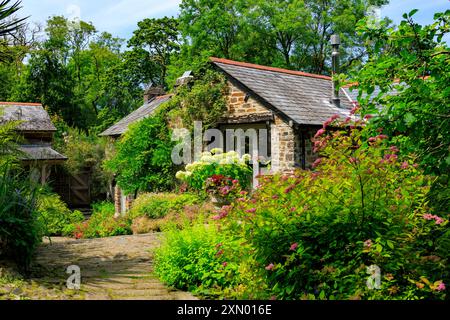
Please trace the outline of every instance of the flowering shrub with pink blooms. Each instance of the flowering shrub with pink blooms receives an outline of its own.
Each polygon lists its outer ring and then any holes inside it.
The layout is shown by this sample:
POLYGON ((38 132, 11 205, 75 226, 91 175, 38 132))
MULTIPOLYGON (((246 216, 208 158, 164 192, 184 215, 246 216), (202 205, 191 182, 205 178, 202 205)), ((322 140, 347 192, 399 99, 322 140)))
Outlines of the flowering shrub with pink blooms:
POLYGON ((446 285, 449 281, 448 260, 449 239, 448 217, 431 215, 425 199, 432 182, 419 170, 412 157, 401 158, 398 147, 391 144, 388 136, 364 129, 364 120, 353 125, 362 129, 349 129, 346 124, 350 121, 340 122, 334 118, 326 123, 338 129, 328 130, 325 125, 316 135, 315 146, 320 155, 313 171, 297 171, 294 176, 262 176, 260 188, 249 197, 233 204, 227 215, 220 219, 221 228, 242 245, 255 262, 255 271, 262 273, 267 284, 266 295, 284 299, 442 299, 446 296, 446 285), (370 289, 367 285, 368 267, 373 265, 380 267, 380 288, 370 289))
MULTIPOLYGON (((403 156, 388 136, 365 127, 366 119, 353 123, 351 119, 341 122, 335 117, 327 122, 314 139, 315 149, 320 155, 313 171, 298 171, 293 175, 261 176, 259 187, 251 194, 244 193, 230 205, 222 207, 215 216, 210 219, 208 227, 227 245, 223 252, 227 254, 226 261, 218 260, 216 256, 209 258, 210 269, 206 279, 221 275, 229 266, 235 277, 223 286, 218 282, 206 283, 196 278, 195 282, 185 284, 184 288, 202 283, 202 288, 210 288, 226 297, 275 299, 446 299, 449 280, 448 256, 450 240, 448 216, 431 213, 426 197, 432 181, 420 171, 413 156, 403 156)), ((175 236, 165 244, 173 251, 178 251, 179 238, 175 236)), ((213 243, 206 242, 197 250, 213 250, 213 243)), ((180 270, 193 263, 186 261, 176 265, 173 269, 180 270)), ((185 231, 184 237, 192 237, 192 232, 185 231)))

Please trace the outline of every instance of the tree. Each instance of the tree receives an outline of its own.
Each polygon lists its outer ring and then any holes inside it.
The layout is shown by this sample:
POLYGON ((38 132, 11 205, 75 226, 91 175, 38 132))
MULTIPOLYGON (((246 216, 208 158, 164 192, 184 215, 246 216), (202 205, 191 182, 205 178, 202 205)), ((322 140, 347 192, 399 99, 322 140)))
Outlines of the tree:
POLYGON ((212 0, 203 1, 191 0, 185 0, 181 2, 180 29, 185 40, 185 45, 192 47, 191 55, 199 55, 203 52, 207 52, 211 55, 227 58, 306 71, 321 74, 329 74, 331 66, 330 54, 331 50, 329 43, 331 35, 336 32, 341 35, 344 51, 342 53, 343 69, 351 68, 366 57, 365 48, 360 45, 361 40, 354 32, 357 22, 369 14, 370 9, 386 4, 389 0, 272 0, 258 1, 228 0, 224 1, 212 0))
POLYGON ((414 10, 408 14, 403 15, 404 19, 396 30, 382 25, 378 28, 369 28, 362 22, 359 27, 359 31, 363 36, 372 53, 369 60, 353 80, 358 81, 359 99, 364 114, 372 113, 379 114, 372 124, 390 135, 396 135, 398 141, 407 151, 416 153, 426 173, 433 174, 440 177, 434 187, 439 194, 439 203, 443 210, 447 210, 450 203, 448 192, 450 161, 450 116, 449 112, 450 94, 448 87, 450 80, 450 48, 443 39, 450 31, 450 10, 435 14, 435 21, 431 25, 422 26, 415 22, 412 17, 418 10, 414 10), (378 106, 383 106, 382 110, 378 111, 378 106), (395 89, 397 94, 390 94, 395 89), (374 97, 375 89, 379 90, 374 97))
POLYGON ((159 19, 145 19, 138 23, 138 29, 134 31, 134 36, 128 41, 128 46, 133 48, 136 56, 144 56, 149 61, 151 61, 156 70, 155 70, 151 76, 152 85, 165 85, 166 72, 171 56, 175 53, 179 51, 179 38, 178 23, 177 19, 166 17, 159 19))

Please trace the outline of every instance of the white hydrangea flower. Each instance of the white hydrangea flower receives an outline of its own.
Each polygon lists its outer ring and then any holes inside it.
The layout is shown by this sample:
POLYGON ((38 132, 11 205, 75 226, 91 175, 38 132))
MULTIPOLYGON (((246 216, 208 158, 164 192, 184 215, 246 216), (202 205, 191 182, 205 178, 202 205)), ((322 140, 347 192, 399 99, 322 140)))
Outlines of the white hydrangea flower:
POLYGON ((244 154, 242 157, 242 161, 245 162, 249 162, 252 158, 253 157, 249 154, 244 154))
POLYGON ((180 180, 184 180, 185 178, 185 172, 183 171, 178 171, 175 176, 176 176, 176 178, 180 180))

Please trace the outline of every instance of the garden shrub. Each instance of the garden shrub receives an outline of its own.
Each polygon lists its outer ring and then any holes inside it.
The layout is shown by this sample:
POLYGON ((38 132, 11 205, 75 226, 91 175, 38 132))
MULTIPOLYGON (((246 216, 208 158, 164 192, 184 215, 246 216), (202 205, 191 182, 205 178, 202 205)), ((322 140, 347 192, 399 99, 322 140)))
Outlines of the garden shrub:
MULTIPOLYGON (((322 155, 314 164, 315 172, 297 171, 294 176, 266 176, 261 178, 261 184, 256 192, 247 199, 242 198, 218 217, 228 233, 248 247, 248 252, 257 261, 256 268, 264 271, 270 294, 282 299, 441 299, 445 297, 445 286, 449 279, 449 272, 447 268, 448 254, 442 247, 448 248, 448 219, 429 214, 426 198, 431 182, 421 171, 411 158, 400 159, 398 147, 390 144, 387 136, 380 134, 371 137, 368 130, 349 130, 344 124, 335 122, 333 116, 316 135, 315 148, 322 155), (368 272, 377 268, 381 270, 381 287, 373 291, 367 287, 368 272), (327 131, 327 125, 333 124, 340 129, 327 131)), ((357 122, 356 126, 364 126, 364 122, 357 122)))
POLYGON ((187 184, 190 189, 197 192, 202 193, 217 195, 227 198, 232 199, 236 197, 241 188, 248 189, 251 185, 252 171, 248 164, 251 156, 247 155, 239 157, 238 153, 234 151, 223 153, 221 149, 213 149, 209 152, 204 152, 199 161, 186 165, 185 170, 177 172, 176 177, 187 184))
POLYGON ((337 115, 328 120, 315 136, 314 148, 322 156, 314 163, 315 171, 298 171, 291 175, 262 176, 257 189, 251 194, 244 194, 229 206, 223 206, 206 227, 201 223, 189 229, 169 232, 157 256, 157 270, 162 280, 174 286, 199 292, 206 288, 230 297, 270 297, 280 299, 445 299, 449 280, 448 257, 450 238, 448 227, 448 217, 431 214, 426 199, 432 182, 414 162, 414 157, 400 156, 399 148, 392 143, 387 136, 365 128, 366 119, 352 124, 350 118, 343 123, 336 121, 337 115), (220 261, 217 256, 218 250, 212 247, 218 240, 226 244, 226 260, 233 268, 225 282, 215 280, 221 276, 220 261), (368 278, 380 270, 380 284, 368 278), (328 125, 333 125, 334 129, 329 131, 328 125))
POLYGON ((207 217, 212 215, 216 209, 209 201, 201 204, 187 205, 183 207, 181 211, 170 211, 168 214, 161 218, 149 218, 148 215, 140 216, 133 219, 131 227, 133 234, 142 234, 152 232, 157 232, 166 230, 172 228, 182 229, 191 225, 200 217, 207 217))
POLYGON ((183 290, 187 290, 209 296, 217 296, 225 288, 234 287, 236 284, 238 265, 233 262, 232 250, 233 244, 227 241, 224 235, 220 233, 213 227, 200 222, 191 227, 181 230, 173 229, 167 232, 162 246, 156 250, 155 263, 155 271, 163 281, 169 285, 183 290))
POLYGON ((89 220, 79 224, 75 225, 74 236, 77 238, 97 238, 131 234, 131 221, 125 217, 114 218, 115 210, 114 204, 109 202, 101 202, 99 203, 93 204, 93 213, 89 220))
POLYGON ((133 203, 132 207, 127 215, 132 219, 142 216, 146 216, 153 219, 162 218, 171 212, 176 213, 181 213, 185 206, 198 204, 202 201, 197 195, 185 193, 183 194, 167 193, 144 193, 139 195, 133 203))
POLYGON ((39 220, 44 229, 45 235, 48 236, 65 236, 73 234, 74 228, 74 224, 84 221, 84 215, 78 211, 71 211, 61 199, 59 195, 51 193, 45 192, 38 196, 37 209, 39 213, 39 220))
POLYGON ((171 158, 171 152, 174 144, 171 140, 170 130, 162 116, 154 116, 143 119, 131 125, 125 134, 116 145, 116 151, 115 155, 104 163, 105 167, 115 173, 117 183, 126 194, 134 194, 139 191, 144 191, 151 190, 155 192, 167 191, 173 189, 174 181, 170 178, 175 172, 175 168, 171 158))
POLYGON ((36 196, 35 191, 30 185, 29 179, 25 182, 10 170, 9 166, 0 167, 0 255, 7 255, 13 257, 22 271, 26 272, 31 262, 32 256, 37 246, 41 242, 42 236, 42 227, 38 222, 38 214, 36 208, 36 196))

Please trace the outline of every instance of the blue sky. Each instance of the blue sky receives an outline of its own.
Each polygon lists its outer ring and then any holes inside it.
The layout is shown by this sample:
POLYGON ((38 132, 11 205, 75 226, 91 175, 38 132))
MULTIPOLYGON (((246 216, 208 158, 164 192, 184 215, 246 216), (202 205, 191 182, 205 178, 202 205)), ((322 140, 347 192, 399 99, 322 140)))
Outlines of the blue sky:
MULTIPOLYGON (((79 14, 82 20, 87 21, 91 21, 101 31, 108 31, 114 35, 127 39, 131 36, 134 29, 136 29, 137 22, 145 18, 150 17, 176 16, 178 13, 178 6, 182 0, 22 0, 23 9, 21 11, 21 15, 31 15, 31 21, 38 22, 43 24, 49 16, 63 14, 69 17, 79 14)), ((450 8, 450 0, 391 0, 390 4, 381 10, 381 15, 390 17, 395 22, 399 22, 403 13, 408 12, 415 8, 420 9, 415 18, 420 24, 426 24, 431 22, 435 12, 443 11, 450 8)))

